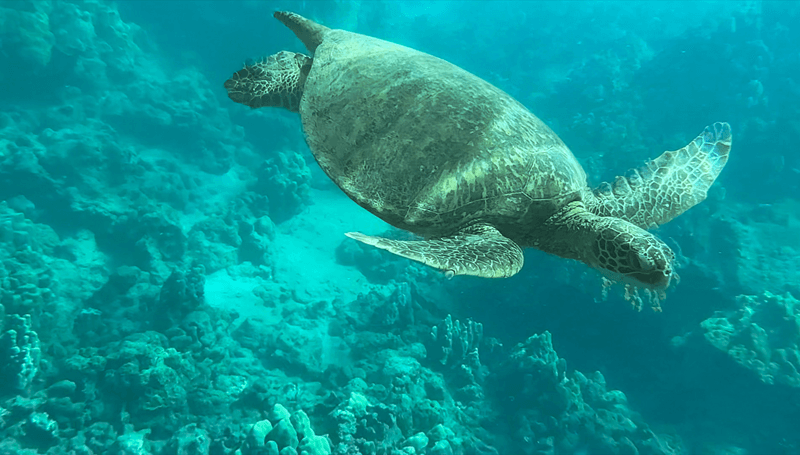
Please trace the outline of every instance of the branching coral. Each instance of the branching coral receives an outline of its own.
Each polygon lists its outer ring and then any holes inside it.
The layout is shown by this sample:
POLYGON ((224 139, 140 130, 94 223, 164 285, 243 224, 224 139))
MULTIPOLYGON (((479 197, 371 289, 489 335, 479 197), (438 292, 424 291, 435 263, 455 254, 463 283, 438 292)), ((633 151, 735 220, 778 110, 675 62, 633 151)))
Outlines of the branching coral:
POLYGON ((16 391, 24 391, 30 387, 38 371, 41 354, 39 338, 36 332, 32 329, 30 316, 7 315, 5 332, 0 335, 0 395, 16 391), (5 391, 3 386, 8 386, 5 391))

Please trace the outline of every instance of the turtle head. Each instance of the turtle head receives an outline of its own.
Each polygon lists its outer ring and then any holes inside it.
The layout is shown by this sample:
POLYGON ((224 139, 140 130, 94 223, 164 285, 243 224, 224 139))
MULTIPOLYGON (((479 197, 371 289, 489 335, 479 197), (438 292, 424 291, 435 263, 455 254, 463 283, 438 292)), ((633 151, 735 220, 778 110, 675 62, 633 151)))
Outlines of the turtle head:
POLYGON ((600 270, 605 276, 611 280, 649 289, 664 291, 669 285, 674 275, 673 267, 675 258, 674 252, 662 241, 650 233, 624 220, 613 218, 604 218, 602 226, 599 230, 592 249, 591 265, 600 270))

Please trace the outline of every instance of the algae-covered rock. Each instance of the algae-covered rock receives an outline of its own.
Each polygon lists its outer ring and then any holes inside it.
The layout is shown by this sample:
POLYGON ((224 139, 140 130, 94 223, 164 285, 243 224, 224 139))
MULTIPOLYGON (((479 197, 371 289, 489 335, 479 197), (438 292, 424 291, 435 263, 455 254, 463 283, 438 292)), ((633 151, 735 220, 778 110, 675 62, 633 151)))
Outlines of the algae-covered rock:
POLYGON ((150 449, 151 444, 147 437, 151 430, 134 431, 129 428, 126 432, 118 437, 110 452, 113 455, 151 455, 152 453, 150 449))
POLYGON ((453 450, 450 444, 447 440, 441 440, 436 442, 430 451, 431 455, 453 455, 453 450))
POLYGON ((95 453, 110 453, 118 435, 114 426, 107 422, 97 422, 92 424, 82 431, 81 432, 85 440, 86 446, 95 453))
POLYGON ((252 190, 268 197, 270 210, 269 217, 277 223, 283 222, 301 211, 308 202, 310 189, 311 173, 302 155, 292 151, 281 151, 275 157, 268 160, 263 163, 256 174, 257 180, 252 190))
POLYGON ((428 436, 421 432, 420 432, 407 439, 405 443, 406 446, 414 448, 415 451, 420 453, 428 446, 429 440, 428 436))
POLYGON ((309 437, 314 437, 315 434, 311 426, 310 420, 307 414, 303 411, 296 411, 290 416, 290 421, 297 433, 298 438, 302 440, 309 437))
POLYGON ((244 444, 246 453, 253 452, 260 448, 264 448, 266 445, 266 437, 272 431, 273 427, 270 421, 265 419, 255 423, 249 430, 244 444))
POLYGON ((52 2, 48 1, 31 2, 32 8, 26 8, 22 5, 27 2, 5 2, 0 5, 0 34, 11 44, 7 48, 13 50, 15 55, 36 68, 40 68, 46 66, 50 63, 55 37, 51 31, 50 19, 49 15, 52 10, 52 2))
POLYGON ((277 422, 266 438, 270 441, 274 441, 281 450, 287 447, 297 448, 299 444, 299 439, 296 431, 287 417, 277 422))
POLYGON ((594 447, 598 453, 630 454, 641 453, 666 454, 672 450, 627 405, 627 399, 622 392, 608 389, 603 375, 598 372, 588 375, 577 372, 567 373, 565 361, 555 353, 549 331, 541 335, 535 335, 514 347, 492 377, 487 389, 495 399, 502 399, 509 403, 505 410, 509 417, 520 423, 517 433, 530 440, 531 446, 540 451, 531 453, 575 453, 583 447, 594 447))
POLYGON ((367 407, 369 406, 369 402, 367 398, 364 394, 357 392, 351 392, 347 405, 349 411, 353 413, 357 417, 363 417, 367 412, 367 407))
POLYGON ((800 387, 800 302, 787 293, 783 295, 774 295, 766 291, 762 296, 741 295, 735 300, 740 308, 730 311, 719 311, 701 323, 703 339, 713 347, 727 354, 730 359, 744 368, 753 372, 766 384, 781 384, 792 387, 800 387))
POLYGON ((435 443, 449 439, 455 436, 452 430, 441 424, 438 424, 429 431, 428 435, 431 441, 435 443))
POLYGON ((331 449, 330 444, 327 438, 322 436, 306 436, 300 443, 298 449, 299 455, 331 455, 331 449))
POLYGON ((173 437, 168 446, 170 451, 182 455, 209 455, 211 440, 208 433, 205 429, 198 428, 196 424, 189 424, 180 429, 173 437))
POLYGON ((273 406, 269 414, 269 420, 274 424, 284 419, 288 419, 291 417, 291 413, 282 404, 278 403, 273 406))
POLYGON ((264 450, 265 455, 279 455, 280 451, 276 442, 274 441, 266 441, 265 445, 264 450))
POLYGON ((58 424, 46 413, 42 412, 33 412, 28 418, 26 428, 26 432, 29 437, 35 438, 41 441, 45 441, 50 444, 54 443, 57 439, 58 424))

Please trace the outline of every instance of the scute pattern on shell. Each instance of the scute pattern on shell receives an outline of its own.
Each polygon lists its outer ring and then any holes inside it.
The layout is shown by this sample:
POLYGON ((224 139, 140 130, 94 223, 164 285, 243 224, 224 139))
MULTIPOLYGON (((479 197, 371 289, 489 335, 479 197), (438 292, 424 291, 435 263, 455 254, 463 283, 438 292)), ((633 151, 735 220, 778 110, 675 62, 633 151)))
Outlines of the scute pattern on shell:
POLYGON ((443 236, 487 217, 506 236, 551 215, 556 208, 575 198, 586 185, 585 174, 571 153, 555 133, 523 106, 504 92, 479 78, 443 60, 402 46, 340 30, 331 30, 316 51, 300 105, 300 112, 309 144, 322 168, 355 201, 389 223, 424 236, 443 236))

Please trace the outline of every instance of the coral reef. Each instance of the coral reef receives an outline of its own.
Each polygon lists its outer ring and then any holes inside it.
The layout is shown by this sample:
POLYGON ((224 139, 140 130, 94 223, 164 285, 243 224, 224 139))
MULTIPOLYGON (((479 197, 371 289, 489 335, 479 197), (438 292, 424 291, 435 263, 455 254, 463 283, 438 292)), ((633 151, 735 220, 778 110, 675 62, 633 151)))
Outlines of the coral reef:
POLYGON ((311 174, 303 158, 299 153, 288 151, 279 152, 277 157, 269 159, 260 166, 256 174, 257 179, 251 190, 258 194, 269 195, 269 216, 277 223, 283 221, 298 213, 308 203, 311 174))
POLYGON ((608 390, 603 375, 598 372, 588 376, 578 372, 568 373, 565 360, 559 357, 553 349, 551 334, 546 332, 532 337, 513 348, 508 358, 501 363, 496 374, 490 376, 490 388, 504 405, 500 414, 514 430, 514 437, 520 441, 525 454, 571 453, 581 450, 598 453, 619 454, 627 453, 658 454, 682 453, 680 440, 654 433, 629 406, 625 394, 617 390, 608 390))
POLYGON ((780 296, 766 292, 761 296, 749 296, 743 295, 736 298, 738 309, 730 311, 718 312, 712 317, 701 322, 700 329, 704 341, 724 353, 734 362, 743 368, 750 371, 766 384, 779 384, 800 389, 800 303, 788 293, 780 296))
MULTIPOLYGON (((301 125, 293 113, 242 109, 226 100, 220 82, 246 56, 300 45, 283 29, 274 35, 257 20, 273 9, 298 9, 296 2, 207 2, 188 9, 182 2, 123 2, 44 0, 0 3, 0 105, 0 449, 0 454, 43 455, 77 454, 400 455, 798 453, 800 444, 794 424, 800 417, 800 278, 797 193, 800 159, 793 149, 800 135, 796 48, 800 8, 767 2, 696 4, 689 16, 673 5, 562 4, 454 4, 394 2, 306 2, 304 13, 332 26, 382 36, 453 61, 514 95, 556 130, 584 164, 594 185, 667 148, 681 147, 711 120, 727 120, 735 126, 739 151, 705 203, 656 232, 678 250, 683 281, 669 296, 662 315, 632 313, 612 294, 604 301, 594 272, 526 251, 526 271, 510 280, 446 279, 438 272, 340 236, 360 209, 326 181, 302 142, 301 125), (297 241, 299 226, 338 240, 312 243, 297 241), (325 216, 341 212, 348 224, 335 225, 325 216), (310 291, 291 280, 309 274, 310 291)), ((376 223, 369 232, 401 239, 409 235, 376 223)))

